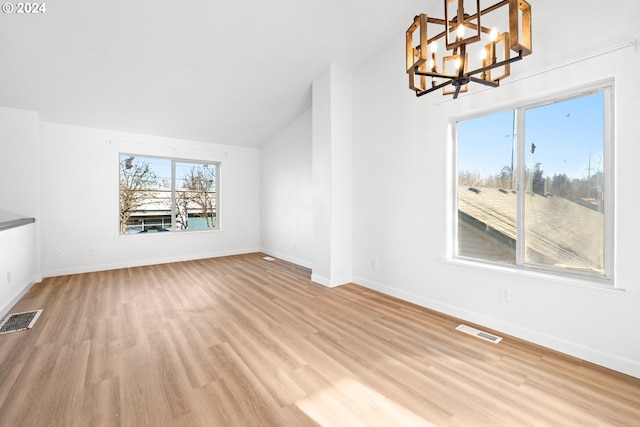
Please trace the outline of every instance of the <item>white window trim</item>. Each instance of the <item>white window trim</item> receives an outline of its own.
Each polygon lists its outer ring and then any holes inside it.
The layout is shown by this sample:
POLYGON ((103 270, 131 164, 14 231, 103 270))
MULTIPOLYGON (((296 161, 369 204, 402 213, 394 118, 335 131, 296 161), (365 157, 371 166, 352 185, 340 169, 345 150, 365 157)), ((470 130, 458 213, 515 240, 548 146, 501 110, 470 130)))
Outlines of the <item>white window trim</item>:
MULTIPOLYGON (((450 116, 447 121, 447 133, 449 160, 449 204, 447 223, 448 229, 447 261, 456 264, 544 279, 606 290, 623 291, 624 289, 616 287, 615 278, 615 172, 615 144, 614 140, 615 124, 614 100, 615 86, 613 78, 577 87, 551 93, 538 97, 479 111, 469 114, 450 116), (606 177, 604 188, 605 192, 604 209, 606 213, 604 220, 604 278, 585 273, 552 269, 541 266, 525 265, 522 261, 524 257, 524 242, 519 242, 516 247, 516 264, 506 264, 458 256, 457 238, 458 220, 457 191, 458 170, 457 161, 457 122, 482 117, 510 110, 516 111, 516 128, 524 131, 524 110, 590 94, 604 92, 604 149, 603 171, 606 177)), ((517 156, 517 165, 525 165, 524 132, 516 132, 517 156)), ((517 196, 517 212, 523 212, 525 195, 518 191, 517 196)), ((517 214, 517 230, 524 230, 524 215, 517 214)), ((518 173, 517 188, 524 188, 525 174, 518 173)))
MULTIPOLYGON (((119 205, 116 218, 118 217, 116 234, 118 238, 140 238, 140 236, 167 236, 188 233, 193 233, 222 232, 221 207, 220 209, 221 201, 220 191, 221 185, 221 174, 222 162, 219 160, 197 159, 164 156, 160 155, 137 154, 128 151, 118 152, 118 164, 122 156, 131 156, 139 158, 144 158, 166 160, 171 161, 172 189, 175 189, 175 164, 178 162, 202 164, 215 164, 217 176, 216 179, 216 228, 192 229, 181 230, 172 228, 169 233, 146 233, 124 234, 120 234, 119 205)), ((175 201, 175 191, 172 191, 171 200, 171 217, 172 227, 176 220, 175 201)), ((116 189, 119 188, 120 180, 120 170, 118 166, 118 183, 116 189)), ((117 199, 119 202, 119 194, 117 199)))

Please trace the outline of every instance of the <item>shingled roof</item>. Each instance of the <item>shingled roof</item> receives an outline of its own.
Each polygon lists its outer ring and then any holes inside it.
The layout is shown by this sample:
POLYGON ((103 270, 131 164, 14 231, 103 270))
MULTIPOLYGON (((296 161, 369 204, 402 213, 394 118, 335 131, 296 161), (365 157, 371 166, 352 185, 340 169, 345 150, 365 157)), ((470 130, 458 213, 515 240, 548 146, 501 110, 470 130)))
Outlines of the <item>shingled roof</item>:
MULTIPOLYGON (((526 202, 526 257, 528 262, 556 266, 573 270, 602 271, 603 265, 603 237, 604 217, 602 213, 561 197, 543 196, 533 193, 527 193, 526 202)), ((493 240, 498 240, 508 247, 515 248, 516 232, 516 194, 512 191, 494 188, 458 187, 458 209, 460 222, 472 226, 476 231, 480 230, 488 244, 493 240)), ((460 237, 459 242, 461 254, 465 251, 464 237, 460 237)))

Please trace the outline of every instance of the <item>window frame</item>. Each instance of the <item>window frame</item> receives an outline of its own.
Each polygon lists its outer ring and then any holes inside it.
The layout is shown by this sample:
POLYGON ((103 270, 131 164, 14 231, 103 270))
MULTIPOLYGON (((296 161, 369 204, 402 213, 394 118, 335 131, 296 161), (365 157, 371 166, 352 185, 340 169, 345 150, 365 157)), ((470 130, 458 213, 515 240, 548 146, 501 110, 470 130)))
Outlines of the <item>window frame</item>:
POLYGON ((615 229, 615 144, 614 136, 615 122, 614 100, 615 88, 613 80, 607 80, 575 88, 556 92, 539 97, 503 105, 497 108, 485 109, 466 114, 450 116, 447 121, 447 132, 451 166, 449 182, 450 206, 448 223, 450 228, 447 255, 449 261, 496 270, 520 273, 531 276, 542 277, 583 285, 617 290, 614 279, 615 265, 614 249, 615 229), (603 251, 603 275, 524 263, 524 253, 526 245, 524 240, 525 202, 526 195, 521 191, 516 191, 516 258, 513 264, 458 255, 458 142, 457 128, 459 122, 480 118, 513 110, 515 115, 514 122, 516 133, 515 149, 516 189, 525 188, 525 171, 526 160, 525 138, 526 132, 524 118, 526 110, 602 92, 604 101, 603 136, 603 154, 604 196, 603 251))
MULTIPOLYGON (((170 179, 171 185, 171 195, 170 199, 171 203, 170 213, 171 217, 171 224, 170 233, 138 233, 124 234, 120 232, 121 228, 120 219, 120 197, 118 191, 118 231, 117 233, 119 237, 127 237, 139 235, 154 235, 158 234, 163 235, 170 235, 178 233, 201 232, 221 231, 220 189, 221 161, 217 160, 213 160, 193 159, 177 157, 172 157, 157 155, 137 154, 130 152, 118 152, 118 165, 122 157, 127 156, 142 159, 154 159, 168 161, 170 162, 170 169, 171 175, 170 179), (215 219, 215 227, 209 228, 195 228, 179 229, 175 228, 177 211, 176 198, 176 163, 189 163, 203 165, 215 165, 216 169, 215 190, 215 210, 216 214, 215 219)), ((118 189, 120 184, 120 167, 118 166, 118 189)))

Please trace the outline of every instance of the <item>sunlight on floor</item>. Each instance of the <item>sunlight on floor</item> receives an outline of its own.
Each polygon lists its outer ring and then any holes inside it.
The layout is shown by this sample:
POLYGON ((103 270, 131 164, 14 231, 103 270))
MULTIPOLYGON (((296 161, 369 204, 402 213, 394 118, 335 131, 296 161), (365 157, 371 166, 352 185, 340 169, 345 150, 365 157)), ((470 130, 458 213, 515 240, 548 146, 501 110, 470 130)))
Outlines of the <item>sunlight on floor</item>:
POLYGON ((309 397, 296 402, 296 406, 317 423, 323 427, 332 426, 368 426, 372 425, 389 426, 399 425, 406 426, 433 426, 433 425, 406 408, 374 390, 350 378, 345 378, 320 391, 309 397))

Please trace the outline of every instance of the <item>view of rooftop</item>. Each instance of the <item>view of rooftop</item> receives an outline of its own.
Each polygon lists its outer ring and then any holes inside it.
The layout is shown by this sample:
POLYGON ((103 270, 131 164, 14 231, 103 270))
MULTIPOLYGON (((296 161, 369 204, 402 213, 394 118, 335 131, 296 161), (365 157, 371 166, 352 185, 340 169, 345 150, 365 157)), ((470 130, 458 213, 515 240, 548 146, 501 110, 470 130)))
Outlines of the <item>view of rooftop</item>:
MULTIPOLYGON (((603 268, 603 237, 604 215, 600 212, 576 202, 548 194, 543 196, 532 192, 527 192, 525 204, 527 213, 525 227, 525 257, 528 263, 547 265, 573 270, 601 272, 603 268)), ((489 187, 468 187, 460 186, 458 190, 458 209, 459 217, 458 240, 458 255, 476 258, 488 258, 493 261, 504 261, 512 263, 515 259, 516 225, 516 195, 515 191, 489 187)))

